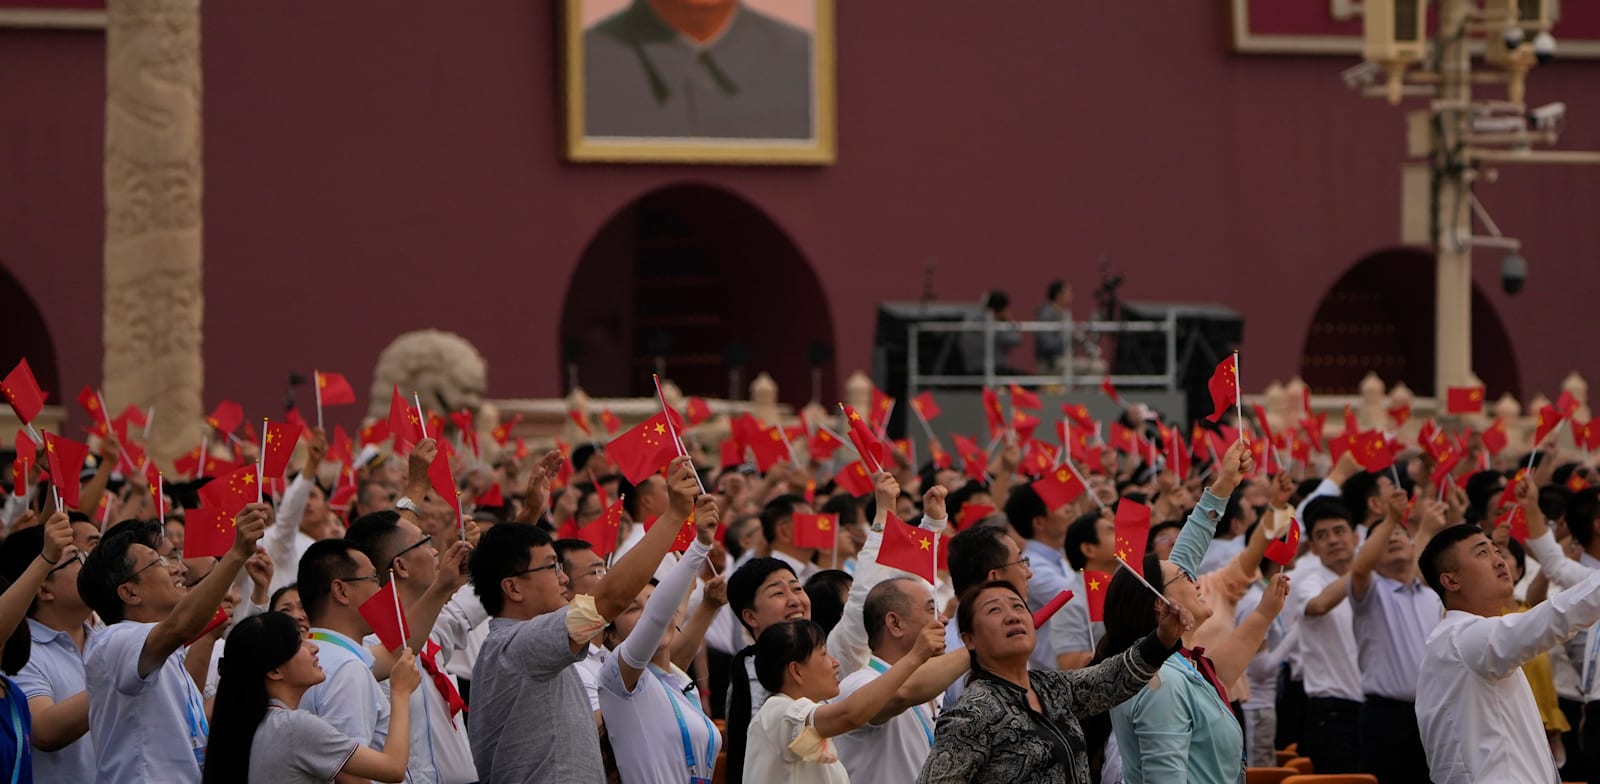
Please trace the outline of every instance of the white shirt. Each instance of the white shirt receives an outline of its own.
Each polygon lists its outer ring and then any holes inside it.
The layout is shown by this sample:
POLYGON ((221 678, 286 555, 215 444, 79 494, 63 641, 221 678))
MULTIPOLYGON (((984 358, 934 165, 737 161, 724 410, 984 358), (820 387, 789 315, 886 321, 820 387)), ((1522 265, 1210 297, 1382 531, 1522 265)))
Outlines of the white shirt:
POLYGON ((620 670, 621 656, 611 656, 600 672, 600 697, 608 734, 619 771, 624 781, 659 782, 685 781, 690 771, 684 750, 685 734, 695 759, 694 775, 711 779, 716 763, 717 752, 722 749, 722 739, 711 719, 702 711, 692 679, 675 666, 665 674, 651 664, 639 676, 631 693, 626 689, 620 670))
POLYGON ((1551 784, 1559 780, 1535 700, 1521 664, 1600 619, 1600 571, 1568 590, 1525 612, 1486 618, 1460 611, 1449 611, 1428 639, 1417 690, 1417 717, 1433 780, 1439 784, 1479 782, 1551 784))
POLYGON ((600 673, 608 656, 608 651, 604 648, 591 643, 584 659, 575 662, 573 666, 582 682, 592 710, 599 711, 600 705, 598 693, 600 673))
POLYGON ((1353 630, 1351 603, 1347 599, 1341 601, 1330 611, 1314 618, 1305 614, 1306 604, 1339 576, 1314 559, 1305 559, 1294 573, 1286 609, 1295 612, 1290 623, 1301 628, 1299 649, 1300 671, 1308 698, 1336 698, 1360 702, 1364 700, 1361 674, 1358 664, 1358 650, 1353 630))
POLYGON ((326 675, 325 680, 306 691, 298 708, 317 714, 345 735, 370 748, 381 749, 386 739, 390 710, 389 700, 379 686, 372 672, 374 656, 356 641, 340 633, 326 628, 314 627, 312 641, 317 646, 319 662, 326 675))
MULTIPOLYGON (((273 578, 268 586, 271 593, 296 582, 299 560, 315 540, 300 530, 313 481, 302 473, 289 483, 278 505, 274 525, 265 532, 262 544, 274 564, 273 578)), ((240 589, 245 596, 250 595, 247 582, 240 589)), ((241 579, 247 577, 241 569, 241 579)))
MULTIPOLYGON (((1600 623, 1578 634, 1567 642, 1565 652, 1576 682, 1570 687, 1579 701, 1588 702, 1600 700, 1600 636, 1600 623)), ((1577 562, 1568 558, 1548 531, 1545 536, 1527 540, 1528 553, 1541 562, 1550 564, 1544 568, 1552 586, 1568 589, 1581 583, 1591 574, 1600 570, 1600 562, 1587 552, 1582 552, 1577 562)))
POLYGON ((800 582, 804 584, 810 577, 820 571, 819 567, 814 564, 801 561, 791 556, 774 549, 771 556, 786 563, 792 568, 800 582))
MULTIPOLYGON (((423 667, 419 651, 415 665, 421 676, 421 682, 409 697, 410 715, 410 748, 406 781, 415 783, 426 782, 432 784, 469 784, 478 780, 466 728, 466 711, 449 716, 449 703, 423 667)), ((451 652, 463 644, 470 630, 477 626, 487 626, 487 615, 476 597, 458 592, 441 611, 429 635, 429 641, 439 646, 436 663, 447 671, 451 652)), ((385 702, 392 701, 389 680, 378 684, 385 702)), ((365 645, 379 644, 376 634, 362 640, 365 645)))
POLYGON ((848 784, 851 780, 844 766, 837 758, 832 739, 824 739, 817 735, 813 726, 813 714, 819 705, 807 699, 794 699, 781 692, 771 696, 752 719, 743 765, 743 780, 751 783, 818 784, 848 784))
POLYGON ((139 658, 148 637, 157 624, 122 621, 90 636, 84 654, 85 681, 89 697, 89 727, 98 761, 99 784, 117 784, 154 781, 198 784, 201 779, 202 759, 209 732, 200 695, 184 665, 187 648, 180 647, 143 678, 138 673, 139 658))
MULTIPOLYGON (((913 784, 933 747, 934 713, 931 703, 912 707, 881 724, 868 723, 850 732, 832 739, 852 781, 888 784, 913 784)), ((867 666, 846 677, 840 684, 839 700, 843 700, 878 677, 890 665, 873 655, 867 666)))

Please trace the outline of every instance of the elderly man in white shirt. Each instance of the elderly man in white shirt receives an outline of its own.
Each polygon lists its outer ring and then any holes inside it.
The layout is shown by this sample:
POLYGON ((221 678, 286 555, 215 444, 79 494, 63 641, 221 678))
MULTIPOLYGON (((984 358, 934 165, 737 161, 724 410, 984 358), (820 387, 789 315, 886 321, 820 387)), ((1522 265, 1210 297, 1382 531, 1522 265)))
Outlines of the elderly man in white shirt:
POLYGON ((1560 781, 1531 689, 1520 665, 1600 620, 1600 574, 1565 558, 1552 538, 1538 507, 1536 489, 1530 479, 1516 491, 1529 528, 1528 548, 1555 582, 1573 587, 1526 612, 1501 615, 1514 590, 1509 564, 1480 528, 1462 525, 1444 529, 1429 542, 1419 561, 1425 581, 1440 595, 1447 614, 1429 637, 1417 689, 1417 713, 1432 780, 1438 784, 1460 784, 1483 781, 1552 784, 1560 781))

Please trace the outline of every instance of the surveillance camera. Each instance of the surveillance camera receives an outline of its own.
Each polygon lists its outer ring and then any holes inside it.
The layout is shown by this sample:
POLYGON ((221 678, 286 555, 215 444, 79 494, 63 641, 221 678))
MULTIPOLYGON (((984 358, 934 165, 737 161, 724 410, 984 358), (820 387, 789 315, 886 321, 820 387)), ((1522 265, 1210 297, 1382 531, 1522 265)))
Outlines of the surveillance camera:
POLYGON ((1535 128, 1542 130, 1549 130, 1558 127, 1564 118, 1566 107, 1563 102, 1555 102, 1532 109, 1528 114, 1528 122, 1535 128))
POLYGON ((1507 294, 1514 295, 1521 291, 1526 281, 1527 273, 1527 262, 1523 257, 1514 252, 1503 259, 1501 273, 1503 289, 1507 294))
POLYGON ((1519 25, 1513 24, 1505 28, 1503 33, 1504 43, 1507 49, 1516 49, 1524 40, 1524 31, 1519 25))
POLYGON ((1348 89, 1354 90, 1375 84, 1378 77, 1382 72, 1380 67, 1376 63, 1364 62, 1341 72, 1341 76, 1348 89))
POLYGON ((1539 62, 1547 63, 1554 59, 1557 47, 1555 38, 1548 32, 1540 32, 1533 40, 1534 52, 1539 62))

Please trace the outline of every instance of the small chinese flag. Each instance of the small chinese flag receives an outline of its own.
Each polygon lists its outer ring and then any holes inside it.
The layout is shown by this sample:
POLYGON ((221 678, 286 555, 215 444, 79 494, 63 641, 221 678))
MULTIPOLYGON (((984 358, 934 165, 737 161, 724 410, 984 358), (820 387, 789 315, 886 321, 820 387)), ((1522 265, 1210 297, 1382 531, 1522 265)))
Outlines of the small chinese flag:
POLYGON ((1040 398, 1034 393, 1026 390, 1015 384, 1010 384, 1009 390, 1013 407, 1037 410, 1043 407, 1040 398))
POLYGON ((390 579, 380 590, 359 607, 359 612, 367 622, 386 650, 394 651, 403 646, 409 637, 409 628, 400 605, 394 580, 390 579))
POLYGON ((1301 427, 1310 441, 1312 447, 1317 451, 1321 451, 1325 448, 1323 438, 1327 414, 1323 413, 1308 416, 1299 423, 1301 427))
POLYGON ((1101 388, 1102 392, 1106 394, 1108 398, 1118 405, 1121 406, 1125 405, 1117 390, 1108 375, 1102 379, 1101 388))
POLYGON ((1465 458, 1465 452, 1451 445, 1446 452, 1439 457, 1437 465, 1430 477, 1430 482, 1436 487, 1442 487, 1458 464, 1465 458))
POLYGON ((1276 440, 1272 431, 1265 408, 1259 404, 1253 404, 1252 409, 1254 415, 1261 430, 1265 441, 1269 444, 1275 443, 1276 440))
POLYGON ((354 458, 353 443, 349 435, 340 425, 336 425, 326 456, 327 462, 350 463, 354 458))
POLYGON ((930 421, 941 415, 942 411, 937 404, 932 393, 928 391, 924 391, 913 398, 910 405, 924 420, 930 421))
POLYGON ((76 509, 80 502, 80 488, 79 477, 90 448, 85 444, 45 432, 44 437, 46 450, 47 468, 51 476, 51 482, 57 487, 63 503, 67 508, 76 509))
POLYGON ((1386 470, 1393 464, 1394 454, 1386 437, 1379 430, 1365 431, 1358 435, 1353 447, 1355 457, 1362 465, 1364 469, 1370 472, 1380 472, 1386 470))
POLYGON ((214 411, 206 417, 206 423, 224 435, 232 435, 244 422, 244 414, 242 406, 238 403, 230 400, 224 400, 219 403, 214 411))
POLYGON ((0 391, 23 423, 29 423, 42 410, 45 400, 45 395, 39 387, 27 361, 24 357, 18 364, 0 383, 0 391))
POLYGON ((616 551, 620 529, 623 499, 619 498, 616 502, 607 507, 599 517, 577 530, 577 537, 589 543, 595 554, 602 559, 607 558, 616 551))
POLYGON ((599 419, 607 434, 614 434, 621 428, 622 424, 621 420, 608 408, 600 410, 599 419))
POLYGON ((1239 401, 1238 375, 1236 359, 1236 355, 1230 355, 1217 366, 1208 384, 1214 407, 1213 413, 1208 416, 1208 421, 1217 422, 1227 410, 1238 405, 1239 401))
POLYGON ((1574 443, 1580 448, 1589 448, 1588 446, 1596 437, 1594 424, 1592 421, 1588 422, 1580 422, 1573 418, 1572 423, 1574 443))
POLYGON ((577 409, 573 409, 568 412, 569 416, 581 432, 589 436, 593 436, 593 432, 585 414, 577 409))
POLYGON ((675 410, 658 413, 618 436, 607 445, 606 454, 616 464, 623 475, 634 485, 639 485, 669 463, 678 454, 674 434, 682 429, 683 422, 675 410), (671 421, 666 420, 668 415, 672 417, 671 421))
POLYGON ((988 458, 987 454, 972 438, 959 434, 953 434, 952 437, 956 451, 963 461, 965 474, 971 478, 980 482, 985 481, 988 458))
POLYGON ((1502 526, 1509 526, 1509 537, 1521 544, 1525 545, 1529 534, 1527 520, 1520 505, 1513 506, 1494 520, 1493 528, 1497 529, 1502 526))
POLYGON ((491 436, 499 446, 505 446, 511 438, 512 432, 516 425, 522 421, 523 416, 519 414, 513 416, 509 422, 502 422, 495 427, 491 432, 491 436))
POLYGON ((1496 456, 1509 444, 1504 420, 1496 419, 1494 423, 1484 431, 1481 437, 1481 441, 1491 456, 1496 456))
MULTIPOLYGON (((669 549, 672 553, 683 552, 697 539, 697 531, 694 521, 694 517, 692 513, 680 527, 669 549)), ((644 522, 644 528, 646 532, 653 528, 661 516, 657 515, 652 517, 644 522)))
POLYGON ((1449 387, 1447 391, 1447 414, 1477 414, 1482 412, 1484 399, 1484 388, 1480 386, 1470 387, 1449 387))
POLYGON ((817 484, 815 479, 808 478, 802 496, 807 504, 814 504, 817 488, 817 484))
POLYGON ((1033 623, 1036 629, 1044 624, 1066 604, 1070 601, 1074 594, 1069 590, 1064 589, 1032 615, 1033 623))
POLYGON ((930 459, 935 468, 939 470, 948 470, 953 464, 953 459, 950 453, 944 449, 939 439, 936 436, 929 439, 928 446, 929 447, 930 459))
POLYGON ((837 514, 806 514, 797 512, 792 515, 793 527, 793 543, 795 547, 805 549, 820 549, 831 550, 834 546, 836 530, 838 523, 837 514))
POLYGON ((393 387, 387 427, 390 435, 394 436, 394 449, 397 454, 408 454, 412 447, 423 439, 423 425, 419 412, 407 401, 401 395, 397 385, 393 387))
POLYGON ((1517 487, 1522 484, 1528 473, 1528 469, 1525 467, 1519 469, 1512 478, 1508 481, 1503 490, 1496 503, 1495 508, 1499 508, 1516 502, 1515 492, 1517 487))
POLYGON ((225 475, 216 477, 198 490, 202 508, 214 508, 227 518, 228 524, 232 526, 232 518, 247 504, 258 498, 256 465, 248 465, 233 470, 225 475))
POLYGON ((18 458, 32 465, 37 465, 37 444, 22 430, 18 430, 15 439, 15 449, 18 458))
POLYGON ((13 494, 20 498, 27 494, 27 481, 26 474, 30 464, 25 460, 18 458, 13 461, 12 471, 13 475, 13 494))
POLYGON ((712 417, 712 412, 709 405, 704 399, 697 397, 691 397, 687 399, 686 410, 686 417, 690 427, 696 426, 706 421, 712 417))
POLYGON ((908 572, 925 580, 931 585, 935 583, 936 562, 933 551, 934 533, 908 524, 898 519, 892 512, 888 512, 878 558, 879 564, 908 572))
POLYGON ((990 516, 996 513, 997 509, 990 505, 967 503, 962 505, 961 509, 956 521, 956 530, 963 530, 981 522, 990 516))
POLYGON ((846 415, 849 428, 849 437, 859 454, 872 465, 880 468, 885 465, 889 451, 867 425, 859 413, 848 405, 842 407, 846 415))
POLYGON ((109 415, 101 406, 99 392, 86 384, 78 395, 77 399, 80 404, 90 415, 94 426, 89 430, 92 434, 103 436, 109 432, 109 415))
POLYGON ((1578 411, 1580 404, 1570 390, 1564 390, 1558 398, 1555 404, 1555 408, 1565 417, 1570 417, 1578 411))
POLYGON ((499 484, 495 483, 490 486, 490 488, 474 499, 474 505, 479 508, 492 507, 500 507, 505 506, 505 500, 499 484))
POLYGON ((1288 532, 1284 538, 1269 540, 1263 556, 1276 563, 1287 566, 1297 556, 1300 542, 1300 527, 1298 521, 1291 517, 1288 532))
POLYGON ((842 468, 835 478, 836 486, 855 497, 861 497, 871 494, 875 488, 865 465, 859 460, 842 468))
MULTIPOLYGON (((203 503, 200 508, 189 510, 185 515, 185 532, 183 554, 184 558, 222 557, 232 545, 235 535, 234 515, 225 513, 220 509, 203 503)), ((253 465, 249 470, 254 471, 253 465)))
POLYGON ((1062 404, 1062 412, 1075 423, 1079 427, 1085 429, 1093 429, 1095 423, 1091 415, 1087 406, 1083 404, 1062 404))
POLYGON ((332 406, 352 404, 357 402, 354 390, 343 374, 327 372, 314 371, 320 404, 324 406, 332 406))
POLYGON ((1151 519, 1151 507, 1124 499, 1118 503, 1115 521, 1115 542, 1118 556, 1135 569, 1141 569, 1147 545, 1151 519))
POLYGON ((229 615, 226 609, 220 606, 216 612, 200 633, 186 643, 186 645, 192 645, 224 624, 229 620, 229 615))
POLYGON ((1534 447, 1536 448, 1543 443, 1548 435, 1558 427, 1563 418, 1562 412, 1555 407, 1547 405, 1539 409, 1536 433, 1534 439, 1534 447))
POLYGON ((1101 571, 1084 570, 1083 575, 1090 622, 1103 622, 1106 593, 1111 579, 1111 575, 1101 571))
POLYGON ((1394 422, 1397 428, 1404 427, 1411 417, 1412 413, 1412 406, 1405 404, 1390 407, 1387 411, 1388 415, 1394 422))
POLYGON ((1041 420, 1020 410, 1013 410, 1012 426, 1019 438, 1025 441, 1031 439, 1038 426, 1041 424, 1041 420))
POLYGON ((455 481, 452 475, 448 456, 445 450, 441 449, 436 454, 428 469, 428 475, 433 491, 450 506, 459 522, 461 516, 460 495, 457 489, 455 481))
POLYGON ((1137 434, 1133 430, 1123 426, 1119 423, 1113 422, 1110 431, 1109 445, 1124 454, 1137 454, 1140 450, 1139 446, 1140 440, 1137 434))
POLYGON ((720 443, 720 457, 719 464, 721 468, 726 469, 739 466, 745 462, 745 456, 743 448, 736 439, 728 438, 720 443))
MULTIPOLYGON (((303 430, 300 426, 283 423, 264 422, 263 434, 262 471, 265 479, 279 479, 284 477, 289 463, 303 430)), ((346 436, 346 448, 348 449, 348 437, 346 436)))
POLYGON ((887 395, 873 386, 871 397, 869 413, 870 425, 875 430, 881 430, 886 427, 889 418, 896 402, 895 398, 887 395))
POLYGON ((1004 430, 1006 421, 998 394, 993 389, 985 388, 981 392, 983 408, 991 437, 998 434, 1004 430))
POLYGON ((761 428, 759 435, 755 435, 748 444, 755 458, 757 470, 763 474, 773 466, 792 457, 779 427, 761 428))
POLYGON ((1065 467, 1055 469, 1054 473, 1034 482, 1030 485, 1045 503, 1048 509, 1054 510, 1071 503, 1081 496, 1087 490, 1074 474, 1065 467))
POLYGON ((1565 485, 1570 491, 1576 493, 1588 488, 1591 484, 1577 473, 1573 473, 1569 477, 1565 485))
POLYGON ((361 427, 358 434, 358 439, 362 447, 381 443, 389 437, 389 425, 388 420, 375 420, 361 427))

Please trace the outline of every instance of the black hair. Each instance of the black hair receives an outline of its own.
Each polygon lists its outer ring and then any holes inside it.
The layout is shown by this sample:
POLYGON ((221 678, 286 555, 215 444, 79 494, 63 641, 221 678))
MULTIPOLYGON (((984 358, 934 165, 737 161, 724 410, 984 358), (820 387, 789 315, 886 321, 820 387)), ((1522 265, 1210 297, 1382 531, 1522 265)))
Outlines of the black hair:
POLYGON ((1324 521, 1333 520, 1344 521, 1354 527, 1355 523, 1351 516, 1349 508, 1341 498, 1333 496, 1319 496, 1306 504, 1302 514, 1305 538, 1309 540, 1313 537, 1317 524, 1324 521))
POLYGON ((1551 482, 1556 485, 1564 486, 1570 479, 1576 471, 1580 468, 1580 464, 1575 462, 1567 462, 1556 467, 1553 471, 1551 477, 1551 482))
POLYGON ((805 581, 804 589, 810 599, 811 609, 811 618, 830 633, 842 617, 845 604, 844 596, 848 594, 853 580, 850 574, 841 570, 828 569, 817 572, 805 581))
POLYGON ((344 539, 353 544, 366 555, 377 570, 379 586, 385 585, 389 580, 389 569, 395 556, 408 545, 404 540, 404 531, 399 527, 400 516, 395 510, 384 510, 370 513, 357 518, 345 533, 344 539))
POLYGON ((826 646, 827 636, 822 627, 813 621, 804 618, 776 623, 764 630, 755 644, 754 658, 757 677, 763 687, 774 694, 782 690, 786 670, 789 664, 806 662, 817 650, 826 646))
POLYGON ((1469 503, 1467 521, 1472 522, 1482 522, 1490 517, 1490 504, 1502 491, 1507 480, 1503 474, 1492 471, 1478 471, 1469 476, 1465 489, 1469 503))
MULTIPOLYGON (((37 525, 15 531, 0 541, 0 573, 6 580, 15 581, 21 576, 38 556, 42 553, 44 526, 37 525)), ((30 603, 27 613, 32 618, 37 612, 37 590, 30 603)))
POLYGON ((511 522, 503 525, 496 525, 483 534, 469 558, 469 569, 474 590, 485 610, 491 616, 497 616, 504 610, 504 595, 501 588, 501 581, 527 568, 532 560, 532 548, 553 545, 551 537, 543 530, 533 525, 519 522, 511 522))
POLYGON ((1310 496, 1320 485, 1323 480, 1319 478, 1309 478, 1299 482, 1290 498, 1291 505, 1296 505, 1301 501, 1310 496))
POLYGON ((863 623, 868 639, 868 648, 875 648, 882 640, 888 614, 893 613, 905 616, 912 612, 913 598, 901 587, 901 583, 916 579, 905 575, 899 575, 888 578, 874 586, 867 594, 863 607, 863 623))
POLYGON ((1059 296, 1065 285, 1062 280, 1052 280, 1047 287, 1047 300, 1053 301, 1059 296))
POLYGON ((727 591, 728 603, 733 612, 734 616, 747 631, 754 631, 743 618, 743 612, 753 607, 757 591, 764 582, 774 573, 780 570, 795 574, 793 568, 786 562, 776 558, 765 558, 757 557, 752 559, 736 570, 727 580, 727 591))
POLYGON ((1568 508, 1574 493, 1566 487, 1552 484, 1543 486, 1539 490, 1538 503, 1541 511, 1548 521, 1565 520, 1568 508))
POLYGON ((971 587, 988 581, 990 572, 1006 567, 1009 552, 1000 539, 1006 535, 1003 529, 992 525, 977 525, 959 532, 948 542, 948 561, 951 581, 957 595, 965 593, 971 587))
MULTIPOLYGON (((635 521, 641 523, 645 521, 639 519, 640 494, 638 490, 639 485, 635 485, 624 476, 618 476, 617 493, 621 500, 623 510, 635 521)), ((642 482, 647 482, 651 479, 647 477, 642 482)), ((580 496, 580 505, 583 500, 580 496)))
POLYGON ((947 516, 951 519, 959 519, 961 508, 970 500, 973 495, 980 493, 989 493, 989 489, 984 483, 974 480, 969 480, 954 491, 947 494, 946 501, 947 516))
POLYGON ((1519 581, 1526 572, 1526 553, 1524 548, 1515 538, 1508 538, 1506 544, 1506 548, 1515 563, 1517 570, 1514 580, 1519 581))
POLYGON ((358 564, 352 554, 361 551, 354 543, 341 539, 325 539, 313 543, 302 556, 298 564, 297 577, 303 607, 312 626, 318 625, 331 597, 333 580, 357 577, 358 564))
MULTIPOLYGON (((1094 661, 1099 662, 1121 653, 1157 628, 1157 622, 1153 599, 1147 587, 1125 569, 1118 569, 1107 586, 1103 613, 1105 632, 1096 646, 1094 661)), ((1160 586, 1164 583, 1159 558, 1151 549, 1146 554, 1141 566, 1144 578, 1153 586, 1160 586)))
POLYGON ((753 520, 759 523, 759 518, 754 515, 743 515, 733 519, 727 526, 723 534, 723 544, 730 557, 736 560, 744 554, 745 550, 738 542, 739 532, 747 522, 753 520))
POLYGON ((598 445, 590 443, 585 443, 574 448, 571 454, 570 461, 575 471, 584 469, 585 464, 601 449, 598 445))
POLYGON ((273 608, 284 595, 291 591, 298 593, 299 591, 297 583, 291 583, 279 588, 272 593, 270 597, 267 605, 269 609, 273 608))
POLYGON ((1034 521, 1040 517, 1048 517, 1050 510, 1031 484, 1025 484, 1012 489, 1004 507, 1004 512, 1013 529, 1025 539, 1035 539, 1034 521))
POLYGON ((1244 497, 1248 480, 1241 482, 1227 500, 1217 527, 1220 531, 1226 524, 1231 533, 1231 524, 1233 520, 1242 518, 1245 505, 1244 497))
POLYGON ((840 526, 854 523, 862 507, 862 503, 848 494, 836 494, 829 497, 818 510, 819 513, 837 515, 840 526))
POLYGON ((794 494, 783 494, 767 502, 763 507, 760 513, 763 533, 769 544, 776 544, 777 540, 776 532, 779 524, 787 520, 791 520, 796 508, 806 503, 802 496, 794 494))
POLYGON ((202 779, 203 784, 216 784, 247 781, 249 777, 250 757, 255 735, 268 710, 266 679, 268 673, 281 667, 294 657, 303 644, 296 622, 284 613, 268 612, 241 620, 229 633, 229 644, 219 664, 220 675, 210 727, 207 757, 202 779))
POLYGON ((119 587, 133 576, 134 565, 128 550, 135 544, 142 544, 135 530, 125 529, 116 535, 103 538, 99 545, 90 552, 80 571, 77 579, 79 594, 87 605, 108 625, 122 621, 125 616, 125 607, 118 593, 119 587))
POLYGON ((1009 295, 1005 292, 1000 290, 995 290, 987 293, 985 298, 984 307, 990 311, 999 311, 1008 307, 1010 303, 1009 295))
POLYGON ((1155 542, 1158 535, 1167 529, 1175 529, 1181 532, 1184 522, 1183 520, 1168 520, 1153 524, 1150 529, 1147 538, 1146 547, 1151 552, 1155 552, 1155 542))
POLYGON ((1365 524, 1369 516, 1369 500, 1379 493, 1378 481, 1375 474, 1362 470, 1350 476, 1340 487, 1340 497, 1347 510, 1347 520, 1353 527, 1365 524))
POLYGON ((1079 516, 1068 526, 1064 545, 1065 555, 1073 571, 1082 571, 1087 565, 1087 557, 1082 551, 1082 545, 1099 545, 1099 532, 1098 528, 1100 517, 1099 512, 1090 512, 1079 516))
MULTIPOLYGON (((1020 599, 1024 598, 1015 586, 1008 581, 1002 580, 988 580, 974 586, 959 594, 957 613, 958 632, 964 635, 973 633, 974 623, 976 598, 985 591, 992 589, 1004 589, 1014 594, 1020 599)), ((972 650, 973 668, 977 669, 976 651, 972 650)))
POLYGON ((1573 494, 1566 506, 1565 522, 1572 536, 1587 550, 1594 538, 1594 522, 1600 515, 1600 487, 1590 487, 1573 494))
POLYGON ((1418 560, 1424 581, 1442 600, 1446 600, 1447 593, 1440 581, 1440 573, 1456 568, 1457 564, 1453 552, 1455 545, 1472 537, 1485 535, 1481 528, 1470 524, 1457 524, 1443 529, 1433 536, 1428 542, 1418 560))
POLYGON ((134 537, 134 541, 155 550, 159 553, 161 549, 161 543, 165 536, 164 525, 158 522, 129 519, 117 523, 106 530, 102 536, 102 541, 123 533, 131 533, 134 537))
POLYGON ((567 554, 593 550, 592 544, 586 540, 573 538, 555 539, 552 543, 563 572, 567 572, 569 579, 574 576, 568 571, 567 560, 567 554))

